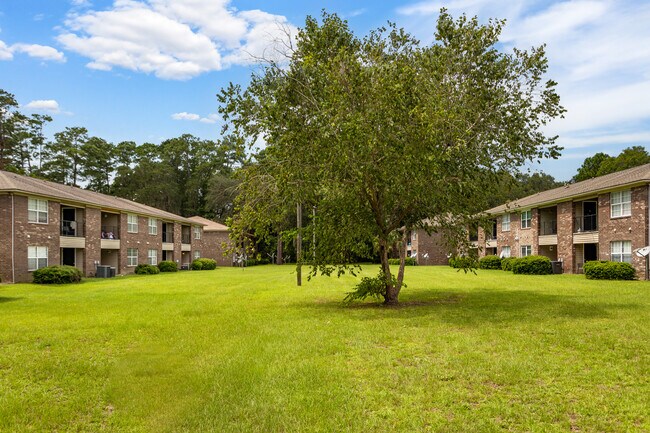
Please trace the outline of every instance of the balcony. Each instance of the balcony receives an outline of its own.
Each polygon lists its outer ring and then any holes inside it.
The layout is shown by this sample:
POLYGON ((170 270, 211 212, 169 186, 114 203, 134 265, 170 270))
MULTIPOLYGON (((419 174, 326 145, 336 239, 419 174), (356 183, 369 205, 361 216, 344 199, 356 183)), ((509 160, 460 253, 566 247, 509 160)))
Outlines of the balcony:
POLYGON ((119 227, 117 226, 110 226, 104 225, 102 226, 101 227, 101 239, 114 240, 120 239, 119 238, 119 227))
POLYGON ((84 237, 83 224, 76 221, 62 220, 61 225, 60 235, 68 237, 84 237))
POLYGON ((549 221, 541 221, 539 227, 539 235, 542 236, 553 235, 557 235, 557 221, 555 220, 551 220, 549 221))
POLYGON ((574 220, 574 233, 579 233, 594 232, 598 231, 597 215, 585 215, 587 216, 575 217, 574 220))
POLYGON ((182 233, 181 238, 181 243, 184 244, 191 244, 191 233, 187 232, 189 233, 182 233))
POLYGON ((166 231, 162 232, 162 242, 165 243, 173 243, 174 241, 174 235, 173 231, 164 232, 166 231))

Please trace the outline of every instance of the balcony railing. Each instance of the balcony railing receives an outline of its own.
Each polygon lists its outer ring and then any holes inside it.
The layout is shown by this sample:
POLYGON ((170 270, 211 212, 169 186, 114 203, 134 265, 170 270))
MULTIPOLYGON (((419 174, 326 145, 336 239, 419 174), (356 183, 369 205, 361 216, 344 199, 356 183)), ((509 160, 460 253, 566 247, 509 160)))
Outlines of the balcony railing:
POLYGON ((162 242, 167 243, 173 243, 174 239, 173 232, 162 232, 162 242))
POLYGON ((101 226, 101 239, 115 240, 119 239, 119 233, 118 226, 101 226))
POLYGON ((75 221, 61 220, 61 228, 60 232, 61 236, 80 237, 84 237, 83 228, 83 224, 79 222, 75 221))
POLYGON ((556 220, 552 220, 550 221, 542 221, 540 222, 539 231, 539 235, 556 235, 557 233, 557 222, 556 220))
POLYGON ((578 217, 574 218, 574 233, 589 232, 593 232, 598 230, 597 215, 590 215, 586 216, 578 217))
POLYGON ((186 244, 190 244, 191 242, 191 233, 183 233, 181 237, 181 243, 186 244))

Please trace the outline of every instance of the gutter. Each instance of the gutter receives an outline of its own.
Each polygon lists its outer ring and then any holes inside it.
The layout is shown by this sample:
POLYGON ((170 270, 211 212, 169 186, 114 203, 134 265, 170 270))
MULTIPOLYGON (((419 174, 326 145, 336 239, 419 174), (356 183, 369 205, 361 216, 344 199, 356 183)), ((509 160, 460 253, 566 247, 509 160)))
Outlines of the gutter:
POLYGON ((14 195, 15 194, 11 193, 12 205, 12 216, 11 214, 12 222, 11 227, 12 231, 11 242, 11 259, 12 279, 12 283, 15 283, 15 210, 14 195))

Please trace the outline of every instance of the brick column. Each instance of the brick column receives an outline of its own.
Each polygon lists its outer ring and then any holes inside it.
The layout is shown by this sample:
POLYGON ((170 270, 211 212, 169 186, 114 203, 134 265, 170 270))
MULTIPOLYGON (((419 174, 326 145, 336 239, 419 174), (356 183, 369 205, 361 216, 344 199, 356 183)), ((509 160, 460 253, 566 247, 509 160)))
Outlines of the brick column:
POLYGON ((563 271, 566 273, 573 273, 575 258, 573 240, 573 203, 570 201, 557 204, 557 239, 558 237, 557 254, 558 260, 563 261, 563 271))
POLYGON ((95 265, 95 261, 101 261, 101 211, 96 208, 86 208, 84 218, 85 253, 84 256, 84 272, 86 276, 94 276, 96 270, 95 265))
POLYGON ((177 264, 180 269, 182 263, 181 256, 182 258, 181 241, 181 235, 182 233, 181 224, 175 222, 173 223, 174 241, 174 260, 177 264))

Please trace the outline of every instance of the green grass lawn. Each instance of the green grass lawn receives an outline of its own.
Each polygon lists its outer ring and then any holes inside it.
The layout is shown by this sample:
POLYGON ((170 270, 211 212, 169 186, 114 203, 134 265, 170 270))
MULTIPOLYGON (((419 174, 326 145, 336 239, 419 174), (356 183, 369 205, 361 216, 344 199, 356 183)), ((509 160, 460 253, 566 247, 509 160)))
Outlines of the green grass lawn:
MULTIPOLYGON (((355 279, 319 277, 297 288, 292 267, 263 266, 244 269, 222 268, 212 271, 87 281, 71 286, 0 285, 0 432, 98 432, 498 432, 611 432, 650 431, 650 282, 588 282, 582 275, 518 276, 500 271, 479 271, 478 275, 459 273, 447 267, 408 267, 400 307, 390 309, 367 302, 345 307, 340 303, 355 279)), ((368 266, 364 273, 374 277, 376 269, 368 266)))

